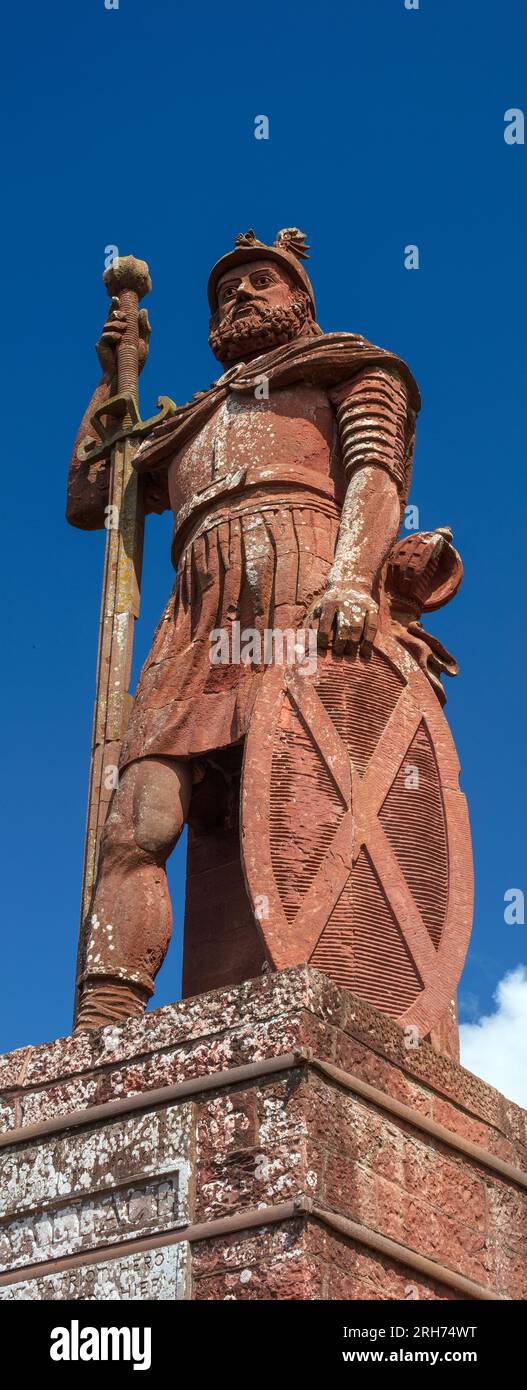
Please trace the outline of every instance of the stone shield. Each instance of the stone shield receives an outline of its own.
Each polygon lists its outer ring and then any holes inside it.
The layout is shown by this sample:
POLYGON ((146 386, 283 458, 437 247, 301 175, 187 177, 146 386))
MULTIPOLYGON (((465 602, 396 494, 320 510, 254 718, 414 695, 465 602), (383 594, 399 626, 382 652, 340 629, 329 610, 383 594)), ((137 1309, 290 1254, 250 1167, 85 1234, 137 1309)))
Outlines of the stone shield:
POLYGON ((269 666, 262 679, 247 735, 242 784, 242 858, 248 892, 272 967, 279 969, 308 962, 373 1005, 427 1035, 449 1008, 464 962, 472 920, 473 885, 470 831, 465 798, 458 787, 459 765, 450 730, 428 680, 404 649, 389 635, 377 635, 370 657, 318 653, 316 674, 307 674, 298 666, 269 666))

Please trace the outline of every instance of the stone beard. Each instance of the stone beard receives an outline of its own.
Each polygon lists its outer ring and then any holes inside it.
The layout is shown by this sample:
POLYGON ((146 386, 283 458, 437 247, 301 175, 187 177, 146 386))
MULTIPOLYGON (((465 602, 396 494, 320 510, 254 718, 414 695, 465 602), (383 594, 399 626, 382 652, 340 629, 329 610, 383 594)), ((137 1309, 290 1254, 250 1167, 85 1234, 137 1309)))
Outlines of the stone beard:
POLYGON ((293 292, 287 305, 269 306, 254 301, 241 310, 235 304, 219 323, 217 314, 212 316, 209 337, 209 344, 215 356, 222 363, 237 361, 243 358, 245 353, 263 352, 287 343, 300 336, 303 325, 306 329, 305 336, 310 336, 313 330, 307 293, 299 289, 293 292))

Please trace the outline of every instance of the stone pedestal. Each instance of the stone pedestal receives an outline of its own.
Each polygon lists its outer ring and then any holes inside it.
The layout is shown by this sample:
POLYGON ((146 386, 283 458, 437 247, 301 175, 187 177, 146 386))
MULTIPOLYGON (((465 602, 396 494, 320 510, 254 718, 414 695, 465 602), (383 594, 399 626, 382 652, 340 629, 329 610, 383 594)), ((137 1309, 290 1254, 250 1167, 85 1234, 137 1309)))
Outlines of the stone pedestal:
POLYGON ((28 1049, 0 1057, 0 1295, 3 1299, 252 1300, 520 1299, 527 1297, 527 1114, 425 1042, 411 1048, 398 1025, 305 966, 163 1007, 137 1022, 28 1049))

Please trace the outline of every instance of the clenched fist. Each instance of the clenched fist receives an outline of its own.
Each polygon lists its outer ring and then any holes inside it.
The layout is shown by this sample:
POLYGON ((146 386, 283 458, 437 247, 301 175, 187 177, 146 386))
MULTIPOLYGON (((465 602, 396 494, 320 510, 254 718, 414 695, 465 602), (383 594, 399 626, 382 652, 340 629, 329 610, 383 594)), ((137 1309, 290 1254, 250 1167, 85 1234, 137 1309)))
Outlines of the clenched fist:
MULTIPOLYGON (((111 301, 110 312, 105 324, 100 338, 96 345, 96 350, 105 378, 111 382, 117 372, 117 349, 126 328, 126 316, 119 306, 119 298, 115 295, 111 301)), ((148 346, 151 329, 148 318, 147 309, 141 308, 138 315, 139 340, 138 369, 140 373, 148 357, 148 346)))

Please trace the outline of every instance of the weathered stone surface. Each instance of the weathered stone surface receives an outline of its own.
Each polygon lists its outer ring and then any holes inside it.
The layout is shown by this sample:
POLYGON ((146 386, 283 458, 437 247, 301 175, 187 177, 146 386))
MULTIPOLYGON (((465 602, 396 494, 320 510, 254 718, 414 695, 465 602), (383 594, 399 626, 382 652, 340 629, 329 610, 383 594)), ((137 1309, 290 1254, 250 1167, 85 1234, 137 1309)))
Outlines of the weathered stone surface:
POLYGON ((246 743, 242 787, 242 838, 244 865, 254 913, 264 903, 260 926, 269 959, 277 969, 306 960, 357 995, 415 1030, 416 1037, 428 1037, 448 1014, 467 948, 472 918, 472 883, 470 837, 465 799, 457 787, 459 765, 449 730, 429 682, 388 633, 376 635, 368 659, 328 652, 313 672, 273 667, 265 673, 256 699, 246 743), (416 786, 406 787, 405 771, 414 768, 416 786))
POLYGON ((98 1246, 167 1230, 189 1221, 189 1193, 191 1146, 193 1142, 192 1106, 182 1105, 117 1119, 93 1128, 40 1139, 19 1149, 0 1150, 0 1270, 61 1257, 98 1246))
POLYGON ((16 1107, 12 1101, 5 1099, 0 1106, 0 1132, 4 1132, 8 1130, 16 1127, 20 1117, 16 1107))
POLYGON ((83 1197, 36 1213, 29 1212, 21 1219, 13 1219, 0 1227, 0 1271, 9 1270, 29 1264, 57 1259, 102 1245, 107 1246, 132 1238, 148 1236, 180 1225, 182 1217, 179 1178, 178 1174, 163 1180, 156 1179, 115 1192, 83 1197))
POLYGON ((43 1300, 122 1301, 172 1301, 185 1298, 188 1285, 188 1246, 182 1242, 168 1248, 129 1256, 96 1265, 80 1266, 35 1280, 21 1282, 0 1290, 0 1300, 15 1301, 43 1300))
POLYGON ((0 1220, 38 1205, 55 1203, 83 1190, 92 1192, 128 1183, 138 1176, 159 1175, 177 1170, 180 1176, 181 1203, 186 1216, 188 1174, 185 1170, 185 1156, 189 1151, 191 1124, 190 1106, 170 1107, 161 1110, 117 1118, 94 1128, 42 1138, 21 1148, 0 1151, 0 1220))
MULTIPOLYGON (((118 1025, 110 1025, 94 1033, 81 1033, 0 1057, 0 1092, 15 1090, 23 1094, 33 1087, 46 1085, 65 1076, 72 1078, 87 1073, 103 1073, 129 1059, 136 1063, 155 1055, 156 1063, 166 1050, 186 1044, 188 1048, 204 1039, 206 1057, 211 1035, 215 1046, 228 1048, 232 1037, 245 1027, 261 1029, 263 1038, 266 1024, 272 1019, 275 1029, 280 1016, 284 1016, 284 1029, 289 1025, 296 1009, 310 1009, 319 1017, 336 1022, 341 1018, 344 995, 327 978, 308 969, 301 968, 286 972, 272 973, 238 986, 225 988, 178 1002, 150 1012, 145 1019, 131 1019, 118 1025)), ((400 1029, 395 1029, 396 1036, 400 1039, 400 1029)))
MULTIPOLYGON (((426 1044, 408 1049, 399 1025, 305 966, 172 1006, 89 1039, 88 1051, 76 1052, 78 1040, 65 1039, 26 1053, 23 1073, 6 1058, 3 1075, 20 1079, 0 1096, 27 1123, 43 1115, 58 1119, 80 1104, 85 1106, 87 1126, 0 1149, 0 1264, 16 1281, 0 1284, 3 1297, 35 1298, 100 1296, 110 1277, 122 1291, 103 1296, 128 1297, 124 1287, 139 1287, 133 1241, 153 1237, 161 1271, 175 1267, 163 1235, 184 1221, 196 1225, 277 1206, 303 1196, 448 1267, 501 1296, 523 1297, 527 1287, 527 1194, 520 1185, 420 1129, 420 1116, 441 1121, 455 1136, 466 1137, 517 1167, 525 1167, 525 1112, 426 1044), (310 1047, 320 1057, 378 1088, 381 1099, 366 1100, 315 1069, 298 1062, 285 1071, 222 1084, 221 1070, 310 1047), (193 1096, 162 1102, 157 1108, 89 1124, 90 1110, 98 1100, 120 1099, 189 1077, 197 1082, 193 1096), (47 1269, 26 1280, 23 1268, 73 1256, 75 1269, 47 1269), (386 1108, 390 1096, 410 1107, 416 1117, 402 1121, 386 1108), (213 1074, 219 1083, 210 1091, 199 1091, 200 1077, 213 1074), (97 1266, 80 1266, 86 1250, 97 1250, 97 1266), (116 1242, 120 1245, 118 1261, 107 1259, 116 1242)), ((258 1228, 202 1237, 192 1243, 192 1280, 178 1296, 196 1299, 295 1299, 461 1298, 440 1281, 331 1230, 306 1213, 258 1228)), ((138 1297, 172 1298, 171 1275, 138 1297)))
POLYGON ((303 965, 170 1005, 147 1014, 146 1018, 109 1026, 97 1033, 68 1037, 0 1057, 0 1102, 25 1106, 24 1123, 149 1089, 190 1076, 282 1053, 302 1045, 312 1045, 319 1054, 383 1089, 448 1125, 478 1121, 488 1128, 475 1131, 483 1143, 527 1144, 527 1113, 471 1073, 422 1042, 417 1048, 406 1046, 404 1032, 396 1022, 335 985, 329 978, 303 965))

